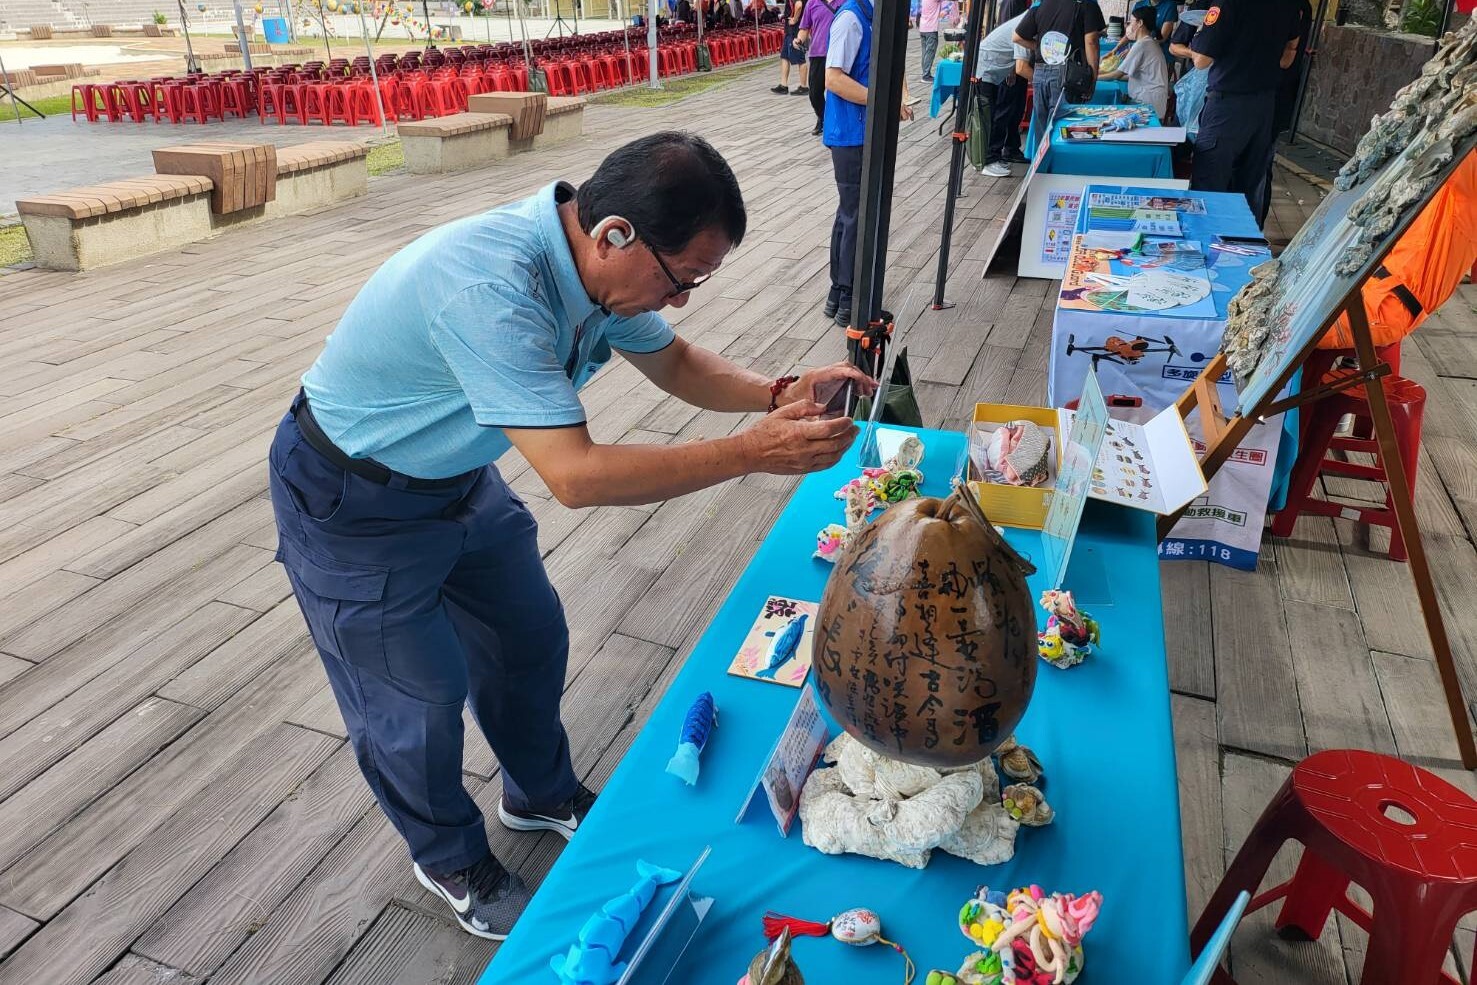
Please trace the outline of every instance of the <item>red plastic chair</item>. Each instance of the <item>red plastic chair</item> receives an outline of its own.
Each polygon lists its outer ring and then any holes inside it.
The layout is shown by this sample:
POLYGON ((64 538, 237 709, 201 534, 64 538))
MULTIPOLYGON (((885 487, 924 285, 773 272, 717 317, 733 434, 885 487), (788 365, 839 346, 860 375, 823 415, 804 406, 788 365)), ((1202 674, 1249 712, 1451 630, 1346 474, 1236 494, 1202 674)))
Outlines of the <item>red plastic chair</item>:
POLYGON ((203 84, 181 86, 179 92, 181 116, 186 120, 192 119, 201 124, 206 124, 211 116, 220 117, 220 112, 215 95, 215 91, 211 86, 203 84))
POLYGON ((459 111, 456 107, 456 98, 447 82, 427 81, 412 83, 411 87, 418 118, 437 117, 448 115, 459 111))
POLYGON ((112 85, 110 94, 120 112, 120 119, 124 114, 137 123, 143 123, 151 114, 157 123, 159 116, 158 109, 154 106, 152 98, 152 84, 147 82, 121 81, 112 85))
POLYGON ((275 82, 266 82, 258 87, 257 113, 262 124, 268 122, 269 117, 278 117, 278 122, 282 123, 281 113, 282 93, 286 87, 285 83, 275 82))
MULTIPOLYGON (((1305 849, 1293 879, 1253 898, 1246 913, 1285 899, 1275 925, 1284 937, 1316 939, 1335 910, 1369 934, 1361 981, 1366 985, 1430 985, 1454 981, 1440 970, 1459 920, 1477 907, 1477 802, 1438 776, 1391 757, 1365 751, 1333 750, 1318 753, 1299 763, 1254 826, 1191 933, 1191 955, 1199 955, 1241 891, 1255 893, 1279 849, 1290 839, 1305 849), (1373 899, 1373 912, 1365 911, 1347 897, 1350 882, 1360 885, 1373 899)), ((1220 985, 1234 981, 1222 970, 1214 979, 1220 985)))
POLYGON ((389 86, 389 110, 397 120, 419 120, 424 118, 419 111, 412 83, 404 79, 399 78, 390 80, 385 84, 389 86))
POLYGON ((254 108, 255 104, 250 97, 250 89, 246 82, 236 79, 232 79, 222 82, 219 89, 220 97, 220 110, 223 118, 227 111, 242 119, 254 108))
POLYGON ((362 122, 380 126, 384 122, 380 114, 374 85, 366 82, 359 82, 346 86, 350 125, 357 125, 362 122))
POLYGON ((331 126, 332 118, 330 114, 329 95, 330 86, 319 84, 306 84, 301 87, 301 105, 300 110, 301 122, 305 125, 314 121, 320 122, 325 126, 331 126))
POLYGON ((307 125, 308 119, 305 110, 305 93, 311 86, 306 83, 290 83, 282 87, 279 114, 279 123, 284 124, 291 122, 301 125, 307 125))
POLYGON ((331 125, 335 122, 342 122, 346 125, 353 126, 355 122, 352 108, 349 87, 343 84, 336 82, 325 87, 324 97, 324 119, 325 125, 331 125))
MULTIPOLYGON (((1391 528, 1390 559, 1404 562, 1408 558, 1389 492, 1387 472, 1379 455, 1378 442, 1370 435, 1369 406, 1365 385, 1359 385, 1312 403, 1305 412, 1298 457, 1291 476, 1286 506, 1276 514, 1272 527, 1273 535, 1286 538, 1292 533, 1297 517, 1302 514, 1341 517, 1391 528), (1385 501, 1382 507, 1349 505, 1325 500, 1312 495, 1317 478, 1325 473, 1381 482, 1386 489, 1385 501), (1375 465, 1325 458, 1329 450, 1375 454, 1375 465), (1354 434, 1346 437, 1335 435, 1343 416, 1352 415, 1357 419, 1354 434)), ((1410 495, 1414 500, 1426 393, 1419 384, 1395 374, 1382 379, 1410 495)), ((1356 374, 1357 370, 1333 369, 1308 376, 1325 384, 1356 374)), ((1323 370, 1333 361, 1327 358, 1317 367, 1311 359, 1308 369, 1323 370)))
POLYGON ((569 65, 562 62, 546 62, 543 66, 547 75, 549 94, 555 96, 565 96, 574 92, 574 84, 569 65))
POLYGON ((87 122, 97 122, 101 115, 108 115, 110 122, 114 119, 107 111, 108 99, 106 93, 107 86, 92 84, 80 84, 72 86, 71 95, 72 120, 75 121, 78 109, 78 100, 81 99, 81 108, 87 122))

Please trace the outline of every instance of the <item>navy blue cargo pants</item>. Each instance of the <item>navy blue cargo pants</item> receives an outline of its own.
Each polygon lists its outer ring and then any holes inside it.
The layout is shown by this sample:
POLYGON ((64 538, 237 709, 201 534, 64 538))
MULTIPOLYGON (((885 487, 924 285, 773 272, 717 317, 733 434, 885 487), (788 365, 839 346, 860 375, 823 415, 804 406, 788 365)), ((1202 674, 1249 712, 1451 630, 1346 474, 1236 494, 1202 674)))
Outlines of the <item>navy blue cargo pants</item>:
POLYGON ((1254 93, 1207 92, 1201 113, 1198 133, 1195 140, 1191 187, 1196 190, 1219 192, 1239 192, 1245 197, 1254 216, 1265 217, 1269 190, 1266 179, 1274 150, 1273 116, 1276 92, 1269 89, 1254 93))
POLYGON ((407 842, 414 860, 432 871, 449 874, 490 854, 482 814, 462 785, 463 706, 467 703, 501 764, 504 795, 513 809, 549 808, 572 797, 578 786, 559 712, 568 655, 568 631, 562 607, 541 563, 534 518, 492 465, 464 475, 442 489, 411 488, 406 477, 392 472, 386 485, 340 469, 304 439, 294 406, 278 427, 269 458, 269 481, 283 563, 329 678, 362 772, 384 812, 407 842))
POLYGON ((830 147, 834 176, 838 192, 838 206, 833 225, 829 254, 830 296, 846 310, 850 307, 857 244, 863 147, 859 146, 830 147))

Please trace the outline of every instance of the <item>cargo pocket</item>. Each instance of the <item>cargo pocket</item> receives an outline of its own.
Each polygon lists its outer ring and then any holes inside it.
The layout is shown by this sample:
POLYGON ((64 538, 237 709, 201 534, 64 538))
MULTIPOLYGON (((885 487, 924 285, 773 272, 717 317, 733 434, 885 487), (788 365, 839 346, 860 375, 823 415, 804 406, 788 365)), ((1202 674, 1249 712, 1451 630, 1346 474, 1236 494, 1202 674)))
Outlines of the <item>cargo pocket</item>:
POLYGON ((340 512, 350 487, 350 475, 303 442, 299 442, 287 453, 277 474, 294 508, 300 516, 321 524, 330 522, 340 512))
POLYGON ((349 563, 311 553, 296 545, 284 544, 279 553, 296 593, 314 641, 321 654, 361 668, 378 676, 386 673, 383 631, 385 590, 389 571, 387 567, 349 563))

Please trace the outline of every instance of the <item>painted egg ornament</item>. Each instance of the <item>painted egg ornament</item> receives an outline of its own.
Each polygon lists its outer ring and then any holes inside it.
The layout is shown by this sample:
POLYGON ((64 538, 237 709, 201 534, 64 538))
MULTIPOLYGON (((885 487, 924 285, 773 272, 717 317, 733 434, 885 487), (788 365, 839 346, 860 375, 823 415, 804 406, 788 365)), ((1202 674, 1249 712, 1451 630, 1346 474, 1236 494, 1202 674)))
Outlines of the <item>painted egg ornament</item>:
POLYGON ((833 919, 831 925, 831 935, 837 940, 850 945, 868 945, 877 941, 881 936, 881 919, 875 912, 865 908, 857 908, 843 912, 833 919))
POLYGON ((836 940, 851 946, 885 945, 898 953, 904 960, 904 981, 910 983, 914 980, 915 970, 914 962, 902 945, 883 937, 880 916, 869 908, 859 907, 842 912, 825 923, 801 920, 771 911, 765 914, 762 922, 766 939, 772 942, 787 941, 794 937, 823 937, 829 934, 836 940))

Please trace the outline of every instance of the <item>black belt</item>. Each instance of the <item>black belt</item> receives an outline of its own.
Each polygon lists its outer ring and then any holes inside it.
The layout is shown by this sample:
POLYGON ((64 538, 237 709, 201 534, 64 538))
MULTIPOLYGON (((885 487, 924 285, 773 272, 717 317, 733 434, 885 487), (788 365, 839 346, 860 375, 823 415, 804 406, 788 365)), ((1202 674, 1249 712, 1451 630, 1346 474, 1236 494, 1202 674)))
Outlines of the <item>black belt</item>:
MULTIPOLYGON (((1399 282, 1391 287, 1392 294, 1405 306, 1412 317, 1417 319, 1421 318, 1424 312, 1423 306, 1419 300, 1403 282, 1399 282)), ((1375 277, 1381 279, 1388 279, 1393 276, 1382 263, 1374 272, 1375 277)))
POLYGON ((407 476, 397 473, 372 459, 350 457, 335 445, 322 430, 313 416, 305 394, 300 393, 293 406, 296 422, 307 443, 339 469, 361 477, 380 485, 390 485, 392 478, 398 474, 402 476, 405 489, 442 489, 456 486, 466 479, 467 474, 447 478, 429 479, 407 476))

